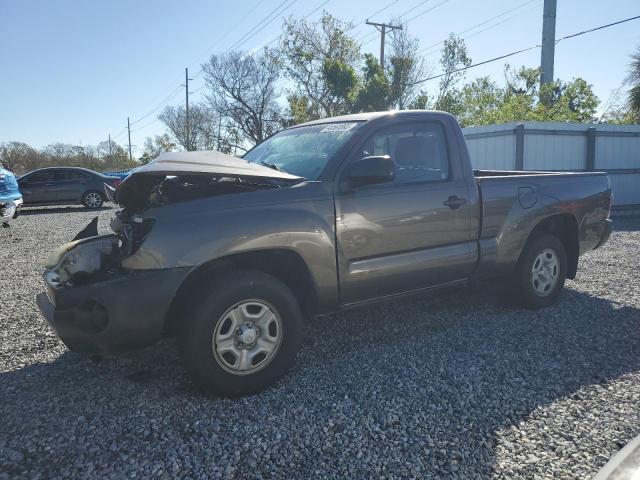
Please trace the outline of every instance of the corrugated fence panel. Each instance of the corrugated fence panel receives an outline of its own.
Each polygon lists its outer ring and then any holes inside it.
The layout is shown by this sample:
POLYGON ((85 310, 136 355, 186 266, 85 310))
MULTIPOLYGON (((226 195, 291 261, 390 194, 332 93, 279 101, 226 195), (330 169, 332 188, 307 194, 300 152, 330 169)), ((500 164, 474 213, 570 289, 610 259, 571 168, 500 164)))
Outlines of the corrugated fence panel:
POLYGON ((515 168, 515 135, 502 135, 504 136, 488 137, 467 140, 467 144, 469 151, 473 167, 480 169, 499 169, 510 170, 515 168))
POLYGON ((513 122, 505 124, 488 125, 463 129, 474 168, 511 170, 516 168, 516 131, 524 132, 523 139, 522 165, 525 170, 587 170, 591 166, 596 170, 608 170, 612 183, 615 205, 640 205, 640 125, 623 125, 581 124, 557 122, 522 122, 523 127, 518 127, 518 123, 513 122), (588 147, 595 144, 594 150, 588 147))
POLYGON ((525 127, 524 145, 524 170, 575 170, 584 169, 586 166, 587 142, 586 135, 563 135, 532 134, 526 133, 525 127))
POLYGON ((640 136, 636 137, 597 136, 596 144, 595 169, 635 169, 640 168, 640 136))
POLYGON ((614 205, 635 205, 640 204, 640 174, 608 174, 611 180, 614 199, 614 205))

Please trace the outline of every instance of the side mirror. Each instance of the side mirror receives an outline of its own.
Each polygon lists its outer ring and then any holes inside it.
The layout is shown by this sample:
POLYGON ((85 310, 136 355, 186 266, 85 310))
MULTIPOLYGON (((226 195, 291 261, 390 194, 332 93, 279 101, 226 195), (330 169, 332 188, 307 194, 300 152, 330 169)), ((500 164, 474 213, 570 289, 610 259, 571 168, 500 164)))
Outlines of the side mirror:
POLYGON ((395 177, 395 163, 388 154, 383 156, 371 156, 365 157, 353 163, 348 170, 348 177, 352 186, 357 186, 386 183, 393 181, 395 177))

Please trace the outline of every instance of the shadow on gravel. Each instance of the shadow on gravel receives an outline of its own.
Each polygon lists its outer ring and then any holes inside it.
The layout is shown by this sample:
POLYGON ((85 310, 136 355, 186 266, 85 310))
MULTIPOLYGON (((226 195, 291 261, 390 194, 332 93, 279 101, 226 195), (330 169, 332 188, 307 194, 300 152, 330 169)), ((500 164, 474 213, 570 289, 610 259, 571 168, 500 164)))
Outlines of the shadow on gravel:
POLYGON ((640 311, 568 289, 557 306, 535 312, 504 305, 498 286, 459 291, 436 298, 394 302, 312 321, 296 366, 277 386, 255 396, 234 400, 210 398, 198 393, 185 377, 171 342, 95 365, 81 355, 67 352, 49 364, 37 364, 0 375, 3 426, 0 435, 0 470, 10 474, 42 472, 55 476, 74 463, 77 456, 94 465, 96 475, 114 463, 133 470, 128 459, 141 458, 164 465, 177 462, 182 472, 232 472, 229 478, 285 475, 293 479, 332 475, 348 479, 363 473, 429 477, 489 478, 493 469, 496 433, 520 422, 536 408, 575 394, 582 387, 604 383, 640 369, 640 311))
POLYGON ((91 209, 78 205, 72 206, 62 206, 50 207, 46 206, 40 207, 25 207, 20 210, 20 216, 24 216, 44 214, 76 213, 83 212, 94 212, 98 213, 110 210, 114 207, 110 205, 106 205, 96 209, 91 209))

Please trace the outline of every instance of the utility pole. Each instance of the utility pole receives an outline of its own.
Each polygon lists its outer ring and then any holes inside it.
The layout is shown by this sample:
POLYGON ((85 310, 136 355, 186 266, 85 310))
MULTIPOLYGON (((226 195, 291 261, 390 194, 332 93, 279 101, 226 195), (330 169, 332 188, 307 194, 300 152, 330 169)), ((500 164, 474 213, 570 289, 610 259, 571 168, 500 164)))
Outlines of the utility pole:
POLYGON ((110 132, 108 138, 109 156, 109 162, 111 162, 112 156, 112 150, 111 137, 110 132))
POLYGON ((380 59, 380 65, 384 70, 384 64, 385 42, 385 38, 387 29, 392 30, 399 29, 397 30, 401 30, 404 28, 400 25, 394 26, 395 25, 380 23, 370 22, 367 20, 365 24, 375 26, 381 33, 380 59))
POLYGON ((186 146, 187 151, 191 150, 190 139, 190 131, 189 108, 189 80, 194 80, 189 78, 188 72, 188 68, 185 66, 185 110, 186 116, 185 121, 186 139, 186 143, 185 148, 186 146))
POLYGON ((129 157, 131 162, 132 160, 132 154, 131 139, 130 132, 131 134, 130 128, 130 124, 129 117, 127 117, 127 126, 128 134, 129 152, 129 157))
POLYGON ((544 0, 543 15, 542 45, 541 52, 541 86, 554 81, 554 61, 555 39, 556 13, 557 0, 544 0))

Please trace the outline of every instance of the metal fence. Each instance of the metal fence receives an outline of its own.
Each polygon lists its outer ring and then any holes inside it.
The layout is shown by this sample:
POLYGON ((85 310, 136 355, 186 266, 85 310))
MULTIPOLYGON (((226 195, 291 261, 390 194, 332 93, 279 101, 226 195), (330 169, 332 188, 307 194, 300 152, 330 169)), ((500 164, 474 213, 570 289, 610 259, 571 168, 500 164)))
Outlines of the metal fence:
POLYGON ((615 206, 640 205, 640 125, 579 124, 556 122, 516 122, 510 123, 464 128, 463 132, 465 136, 474 168, 485 169, 571 171, 605 171, 610 174, 614 195, 615 206))

